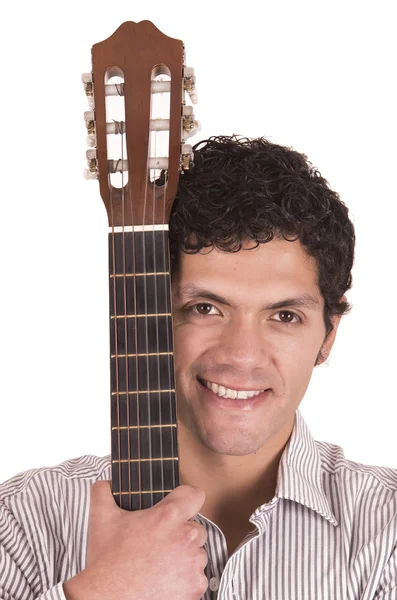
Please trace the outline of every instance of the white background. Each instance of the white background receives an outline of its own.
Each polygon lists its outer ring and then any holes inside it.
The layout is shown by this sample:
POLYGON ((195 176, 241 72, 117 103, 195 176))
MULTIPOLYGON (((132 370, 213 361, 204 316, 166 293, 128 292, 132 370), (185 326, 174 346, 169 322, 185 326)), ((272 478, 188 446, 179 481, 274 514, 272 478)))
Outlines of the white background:
POLYGON ((245 1, 232 7, 232 2, 83 2, 13 2, 1 11, 1 157, 2 179, 1 208, 1 339, 0 481, 29 467, 53 464, 84 453, 105 454, 109 452, 109 410, 107 268, 107 220, 96 182, 86 182, 81 174, 85 166, 85 129, 82 115, 88 107, 80 80, 81 73, 90 70, 90 46, 108 37, 123 21, 149 19, 167 35, 185 40, 188 65, 195 67, 200 97, 196 112, 204 127, 194 141, 216 134, 262 135, 307 154, 350 208, 358 237, 353 289, 347 297, 355 305, 351 316, 344 317, 329 364, 316 370, 301 409, 316 439, 342 444, 350 460, 397 467, 395 365, 397 322, 395 307, 396 247, 396 69, 395 24, 392 1, 245 1))

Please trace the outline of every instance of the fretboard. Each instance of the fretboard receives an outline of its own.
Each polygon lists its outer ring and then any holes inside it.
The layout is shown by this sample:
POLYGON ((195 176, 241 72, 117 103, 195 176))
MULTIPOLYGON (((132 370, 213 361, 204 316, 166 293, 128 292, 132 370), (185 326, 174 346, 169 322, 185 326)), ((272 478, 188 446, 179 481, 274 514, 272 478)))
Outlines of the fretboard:
POLYGON ((111 432, 112 492, 118 505, 129 510, 143 509, 154 505, 179 484, 177 436, 170 288, 168 231, 109 233, 110 349, 111 359, 111 432))

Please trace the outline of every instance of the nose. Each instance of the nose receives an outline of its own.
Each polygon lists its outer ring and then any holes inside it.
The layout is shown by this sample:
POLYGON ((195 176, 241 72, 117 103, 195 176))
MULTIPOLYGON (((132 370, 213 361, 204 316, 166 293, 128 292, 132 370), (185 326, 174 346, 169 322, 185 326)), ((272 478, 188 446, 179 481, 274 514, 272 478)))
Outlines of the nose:
POLYGON ((271 351, 271 347, 270 340, 266 340, 265 332, 263 327, 253 315, 246 314, 234 318, 226 324, 223 329, 219 345, 219 361, 233 367, 244 371, 258 369, 263 370, 270 361, 271 351))

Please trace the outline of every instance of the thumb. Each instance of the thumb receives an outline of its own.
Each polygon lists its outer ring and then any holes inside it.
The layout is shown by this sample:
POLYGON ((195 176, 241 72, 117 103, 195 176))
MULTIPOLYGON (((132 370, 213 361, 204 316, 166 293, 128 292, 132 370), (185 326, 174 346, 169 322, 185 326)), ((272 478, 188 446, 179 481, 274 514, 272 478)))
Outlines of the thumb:
POLYGON ((110 511, 118 508, 111 491, 111 482, 106 480, 101 480, 93 483, 91 487, 90 508, 90 515, 94 516, 98 513, 102 513, 106 511, 110 511))

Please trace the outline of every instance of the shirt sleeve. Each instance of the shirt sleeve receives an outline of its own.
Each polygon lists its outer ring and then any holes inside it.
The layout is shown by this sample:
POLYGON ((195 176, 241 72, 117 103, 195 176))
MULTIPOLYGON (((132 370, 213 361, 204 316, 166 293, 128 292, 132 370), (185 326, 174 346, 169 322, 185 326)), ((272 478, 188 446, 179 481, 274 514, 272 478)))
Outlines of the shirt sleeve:
POLYGON ((43 591, 38 565, 32 549, 24 531, 8 507, 0 500, 0 600, 66 600, 64 595, 62 581, 48 590, 43 591))

